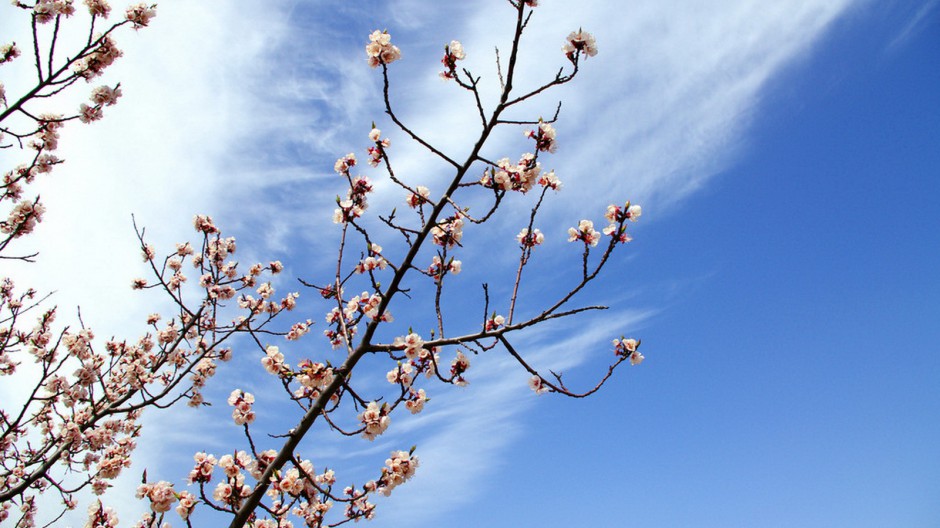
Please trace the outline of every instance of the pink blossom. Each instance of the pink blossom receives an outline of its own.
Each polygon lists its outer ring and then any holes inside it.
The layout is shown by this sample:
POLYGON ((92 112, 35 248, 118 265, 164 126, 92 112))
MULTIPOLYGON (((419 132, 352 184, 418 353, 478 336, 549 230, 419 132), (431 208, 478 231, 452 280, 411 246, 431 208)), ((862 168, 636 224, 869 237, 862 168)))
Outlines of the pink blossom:
POLYGON ((99 120, 104 116, 100 106, 89 106, 83 103, 80 105, 79 116, 79 120, 84 123, 90 123, 99 120))
POLYGON ((580 29, 576 32, 572 32, 568 35, 566 44, 562 48, 566 55, 572 62, 576 62, 582 53, 590 57, 597 55, 597 48, 595 39, 593 35, 580 29))
POLYGON ((230 405, 234 407, 232 414, 233 419, 236 425, 243 425, 252 423, 255 418, 255 414, 252 409, 254 401, 254 396, 250 393, 245 392, 239 389, 235 389, 230 395, 227 401, 230 405))
POLYGON ((214 224, 211 217, 207 215, 194 215, 193 222, 196 231, 206 234, 216 234, 220 232, 214 224))
POLYGON ((464 223, 458 212, 453 216, 445 219, 433 227, 431 231, 433 242, 437 245, 449 248, 459 245, 462 238, 462 230, 464 223))
POLYGON ((369 37, 370 41, 366 48, 367 57, 369 66, 374 68, 381 64, 387 65, 401 58, 400 50, 390 42, 390 35, 386 32, 382 32, 376 29, 369 37))
POLYGON ((390 147, 390 138, 380 139, 381 132, 378 128, 374 128, 370 131, 369 138, 375 144, 366 150, 370 157, 369 163, 372 167, 376 167, 381 161, 384 155, 386 149, 390 147))
POLYGON ((636 222, 642 214, 642 209, 640 205, 632 204, 628 201, 623 208, 613 204, 609 205, 605 214, 605 218, 611 223, 619 223, 625 220, 636 222))
POLYGON ((362 436, 366 439, 372 441, 378 436, 385 432, 389 425, 390 419, 387 414, 388 410, 385 404, 380 405, 374 401, 369 403, 367 408, 357 417, 364 426, 362 436))
POLYGON ((98 46, 94 51, 79 62, 75 63, 74 70, 77 75, 89 81, 93 78, 98 76, 118 58, 122 56, 122 52, 117 48, 114 42, 108 35, 99 37, 98 46))
POLYGON ((298 340, 302 336, 309 332, 309 328, 312 324, 312 321, 306 319, 306 321, 293 324, 290 331, 285 336, 287 340, 298 340))
POLYGON ((116 104, 117 100, 122 94, 122 93, 119 87, 112 88, 106 85, 102 85, 94 89, 89 99, 97 106, 111 106, 116 104))
POLYGON ((542 378, 537 375, 533 375, 529 380, 528 385, 536 394, 540 395, 550 391, 550 387, 544 384, 542 378))
POLYGON ((406 337, 399 337, 394 340, 394 345, 403 347, 406 358, 413 359, 417 358, 424 345, 423 339, 417 334, 411 331, 406 337))
POLYGON ((359 274, 371 272, 377 269, 382 270, 386 269, 388 262, 381 256, 377 257, 369 256, 359 262, 354 271, 359 274))
POLYGON ((137 498, 146 498, 150 500, 152 512, 163 513, 169 510, 176 501, 176 495, 170 483, 166 481, 161 481, 154 484, 141 484, 138 488, 136 494, 137 498))
POLYGON ((15 205, 9 215, 7 221, 0 221, 0 232, 13 235, 13 238, 21 237, 32 232, 36 225, 42 221, 43 214, 45 213, 45 206, 37 201, 22 200, 15 205))
POLYGON ((99 16, 106 19, 109 16, 111 8, 106 0, 84 0, 85 5, 89 8, 89 13, 93 16, 99 16))
POLYGON ((470 368, 470 360, 460 351, 458 351, 456 356, 451 365, 451 376, 455 379, 454 383, 459 386, 466 386, 469 382, 463 378, 463 374, 470 368))
POLYGON ((211 479, 213 471, 217 463, 216 459, 213 455, 200 452, 195 454, 193 458, 196 463, 195 467, 190 473, 188 479, 188 483, 208 483, 211 479))
POLYGON ((538 229, 534 229, 530 234, 528 228, 523 228, 516 237, 517 240, 522 247, 532 247, 540 245, 544 242, 544 234, 538 229))
POLYGON ((524 132, 525 136, 536 140, 536 150, 546 152, 553 153, 557 150, 556 131, 551 125, 540 120, 538 126, 538 130, 529 130, 524 132))
POLYGON ((284 364, 284 357, 277 346, 269 346, 266 349, 266 356, 260 360, 266 371, 276 375, 280 373, 282 369, 286 367, 284 364))
POLYGON ((179 495, 179 504, 175 509, 178 515, 184 520, 189 518, 193 511, 197 503, 196 497, 188 491, 182 491, 179 495))
POLYGON ((261 298, 266 300, 272 296, 275 292, 273 288, 269 282, 266 282, 257 288, 256 292, 261 298))
POLYGON ((135 29, 148 26, 151 19, 156 16, 156 4, 148 6, 146 3, 142 3, 128 7, 124 17, 132 23, 135 29))
POLYGON ((399 363, 395 368, 388 372, 386 377, 390 384, 400 384, 404 386, 411 386, 413 379, 414 368, 411 363, 399 363))
POLYGON ((338 173, 342 175, 348 175, 349 171, 351 167, 355 166, 356 162, 355 154, 351 153, 337 160, 334 166, 334 170, 338 173))
POLYGON ((298 363, 298 371, 296 375, 297 381, 302 385, 311 389, 320 389, 325 388, 332 383, 334 378, 332 369, 324 364, 306 359, 298 363))
POLYGON ((526 193, 531 189, 539 178, 541 167, 535 160, 535 155, 531 153, 526 153, 520 159, 518 163, 514 164, 507 158, 503 158, 498 161, 496 167, 486 171, 480 182, 486 187, 504 190, 511 190, 526 193))
POLYGON ((431 265, 427 268, 426 273, 436 281, 440 281, 446 274, 459 274, 462 270, 462 262, 451 257, 447 264, 443 266, 440 256, 434 254, 431 265))
POLYGON ((11 43, 0 46, 0 64, 5 64, 3 63, 9 62, 18 57, 21 53, 19 49, 15 43, 11 43))
POLYGON ((626 358, 628 358, 632 366, 640 365, 645 358, 638 350, 640 343, 637 339, 626 339, 622 337, 618 339, 613 340, 614 351, 616 355, 626 358))
POLYGON ((411 398, 405 401, 406 408, 413 414, 417 414, 423 410, 425 404, 429 399, 427 397, 424 389, 419 389, 417 392, 412 389, 410 393, 411 398))
POLYGON ((499 328, 504 326, 505 322, 504 316, 500 315, 493 314, 486 322, 484 326, 484 330, 488 332, 493 331, 499 328))
POLYGON ((87 528, 113 528, 119 526, 119 521, 117 515, 112 508, 103 506, 100 500, 88 507, 88 518, 84 527, 87 528))
POLYGON ((444 71, 439 74, 441 78, 445 80, 456 78, 456 61, 465 59, 466 55, 460 42, 453 40, 449 45, 445 45, 445 54, 441 61, 444 66, 444 71))
POLYGON ((569 228, 568 233, 569 235, 568 242, 579 240, 583 241, 586 245, 597 246, 600 239, 600 233, 595 230, 594 227, 593 222, 589 220, 581 220, 577 228, 569 228))
POLYGON ((417 208, 418 206, 428 202, 428 199, 430 192, 428 188, 424 186, 417 186, 414 193, 410 193, 410 194, 406 202, 411 208, 417 208))
POLYGON ((408 480, 414 476, 416 470, 420 463, 417 457, 411 453, 404 451, 393 451, 390 458, 385 461, 386 468, 383 468, 381 481, 384 484, 377 490, 384 495, 388 496, 394 488, 408 480))

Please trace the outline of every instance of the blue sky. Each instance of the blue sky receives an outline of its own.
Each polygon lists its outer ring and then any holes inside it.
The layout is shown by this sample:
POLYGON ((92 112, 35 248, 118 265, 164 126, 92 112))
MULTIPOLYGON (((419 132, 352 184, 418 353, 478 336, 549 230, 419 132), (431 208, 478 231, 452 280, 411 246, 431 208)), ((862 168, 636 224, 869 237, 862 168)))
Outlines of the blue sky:
MULTIPOLYGON (((940 241, 936 232, 940 181, 940 5, 936 2, 806 1, 774 4, 738 0, 694 8, 687 2, 582 3, 542 2, 534 18, 522 78, 550 76, 563 62, 559 49, 567 32, 580 26, 596 34, 600 51, 574 83, 529 108, 544 115, 562 98, 558 153, 548 161, 567 185, 546 213, 554 235, 527 296, 533 310, 573 262, 563 232, 584 216, 598 221, 611 196, 644 204, 634 240, 582 301, 608 303, 612 310, 522 337, 538 364, 565 368, 572 380, 587 383, 606 367, 610 339, 623 333, 643 338, 644 364, 623 371, 599 394, 583 402, 531 394, 525 373, 497 353, 474 359, 469 388, 427 387, 434 399, 420 417, 396 416, 389 433, 374 443, 316 435, 306 453, 354 476, 374 471, 391 450, 417 444, 423 462, 417 477, 384 501, 372 526, 415 525, 478 526, 936 526, 940 521, 940 421, 940 324, 940 241)), ((331 198, 342 191, 331 171, 335 157, 363 148, 371 120, 392 134, 380 110, 378 73, 366 68, 362 48, 371 29, 388 29, 405 58, 393 67, 393 92, 407 121, 455 154, 465 153, 473 122, 461 93, 436 79, 440 46, 456 37, 467 48, 469 67, 494 83, 492 47, 505 44, 508 7, 464 4, 442 8, 424 0, 276 4, 263 8, 164 6, 150 29, 118 39, 127 53, 109 77, 121 80, 126 95, 104 121, 62 137, 68 163, 42 191, 51 211, 35 243, 44 249, 41 265, 21 272, 58 293, 60 307, 81 303, 83 316, 105 336, 137 327, 154 302, 128 293, 127 283, 141 271, 128 218, 132 211, 163 246, 186 235, 194 212, 208 212, 238 237, 243 258, 281 258, 292 275, 312 279, 329 267, 321 255, 335 246, 331 198), (105 248, 114 267, 103 271, 96 248, 105 248)), ((154 438, 141 446, 142 461, 162 478, 182 482, 192 450, 220 450, 231 429, 222 404, 203 416, 187 410, 151 417, 154 438)), ((474 303, 478 283, 500 275, 482 271, 483 263, 511 265, 511 259, 482 253, 482 247, 511 247, 520 214, 509 210, 485 233, 470 233, 459 287, 474 303)), ((402 136, 392 135, 398 170, 431 187, 440 176, 402 136)), ((218 404, 237 382, 275 399, 264 377, 243 375, 257 360, 246 356, 217 379, 218 404)), ((490 157, 517 156, 525 146, 521 132, 497 136, 490 157)), ((328 352, 317 334, 290 351, 295 358, 328 352)), ((399 196, 373 199, 373 213, 401 205, 399 196)), ((401 321, 421 307, 403 306, 396 313, 401 321)), ((310 303, 308 316, 321 323, 320 305, 310 303)))

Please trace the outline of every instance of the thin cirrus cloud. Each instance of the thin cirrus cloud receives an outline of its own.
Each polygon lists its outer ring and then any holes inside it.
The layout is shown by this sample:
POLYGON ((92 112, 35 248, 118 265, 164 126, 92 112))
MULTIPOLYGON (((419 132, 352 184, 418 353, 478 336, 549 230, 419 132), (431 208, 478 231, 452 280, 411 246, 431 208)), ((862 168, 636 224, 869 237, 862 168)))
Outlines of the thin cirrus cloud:
MULTIPOLYGON (((378 74, 365 67, 361 52, 369 26, 353 38, 329 28, 361 25, 356 8, 345 6, 330 14, 299 4, 276 3, 260 8, 185 4, 163 4, 152 28, 118 38, 126 53, 107 78, 123 80, 125 97, 102 122, 63 137, 62 156, 69 160, 41 190, 50 212, 34 243, 43 249, 41 264, 21 272, 33 284, 60 291, 56 300, 63 306, 83 305, 83 314, 109 336, 123 328, 140 328, 139 319, 153 308, 127 292, 130 278, 143 272, 130 225, 131 212, 164 246, 189 232, 193 212, 210 212, 254 243, 256 252, 272 250, 307 258, 290 241, 323 239, 298 226, 321 226, 328 218, 336 180, 329 180, 333 158, 364 145, 366 120, 380 117, 378 74), (116 300, 127 309, 113 310, 116 300)), ((759 116, 761 98, 776 75, 809 53, 835 21, 860 1, 828 0, 775 3, 740 0, 703 6, 677 1, 638 1, 622 7, 596 0, 578 3, 542 2, 533 18, 519 73, 521 83, 550 76, 565 63, 560 49, 564 36, 579 25, 597 36, 600 54, 584 63, 581 78, 535 105, 527 105, 525 118, 550 115, 558 98, 565 100, 558 128, 561 147, 551 162, 566 184, 565 199, 557 201, 553 215, 587 204, 603 207, 598 195, 620 195, 644 203, 648 216, 679 203, 735 159, 749 124, 759 116)), ((436 80, 441 44, 456 38, 465 43, 469 67, 494 81, 493 42, 505 49, 505 31, 512 20, 500 18, 506 6, 472 9, 465 5, 428 9, 426 2, 400 0, 373 12, 376 28, 386 24, 406 58, 394 66, 403 119, 459 155, 478 125, 472 112, 453 114, 453 88, 436 80), (436 120, 450 114, 446 130, 436 120)), ((469 389, 476 394, 458 402, 467 412, 440 431, 423 430, 427 449, 416 492, 397 490, 395 511, 407 512, 416 502, 430 519, 472 496, 437 497, 429 504, 418 491, 435 486, 453 472, 444 462, 457 456, 455 435, 465 439, 482 456, 497 460, 509 449, 523 404, 491 413, 493 401, 525 389, 523 381, 496 375, 498 365, 487 369, 469 389), (499 438, 472 434, 483 420, 512 433, 499 438)), ((422 176, 417 148, 396 139, 402 172, 422 176)), ((513 149, 492 155, 515 157, 527 147, 518 131, 502 136, 513 149)), ((488 471, 478 468, 465 472, 467 490, 488 471)), ((143 465, 158 463, 141 451, 143 465)), ((633 320, 638 325, 651 311, 633 320)))

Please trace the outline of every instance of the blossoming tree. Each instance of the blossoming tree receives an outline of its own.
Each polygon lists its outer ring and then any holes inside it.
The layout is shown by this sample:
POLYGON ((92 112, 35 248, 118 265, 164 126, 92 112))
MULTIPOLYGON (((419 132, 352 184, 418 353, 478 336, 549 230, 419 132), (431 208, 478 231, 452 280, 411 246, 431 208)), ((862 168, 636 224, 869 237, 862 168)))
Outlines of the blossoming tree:
MULTIPOLYGON (((468 156, 458 160, 410 128, 395 111, 390 70, 402 54, 387 32, 373 31, 366 46, 366 62, 382 76, 385 113, 392 124, 446 166, 450 174, 433 190, 397 173, 394 147, 374 124, 368 135, 364 160, 382 173, 408 209, 376 215, 377 222, 366 222, 374 181, 360 174, 361 164, 355 153, 340 157, 333 166, 346 196, 337 198, 333 219, 339 239, 332 276, 300 280, 320 297, 326 315, 323 336, 337 352, 322 354, 311 331, 313 318, 274 323, 296 307, 297 293, 278 296, 267 276, 284 270, 277 260, 241 268, 232 257, 237 245, 208 216, 195 216, 196 241, 181 243, 161 258, 139 230, 141 249, 153 275, 133 281, 133 288, 161 290, 176 307, 173 314, 148 316, 143 337, 97 343, 90 328, 54 330, 55 308, 42 308, 42 300, 31 288, 18 293, 11 279, 4 279, 0 293, 0 375, 16 379, 30 388, 20 407, 0 409, 0 522, 14 517, 18 526, 33 526, 37 513, 37 494, 53 492, 61 499, 61 511, 74 508, 81 489, 103 496, 112 480, 130 465, 144 409, 164 409, 182 401, 197 407, 203 404, 203 387, 234 349, 258 350, 259 371, 275 377, 297 414, 294 425, 285 431, 258 430, 254 405, 275 406, 236 386, 228 398, 233 420, 242 433, 224 454, 196 453, 186 489, 177 489, 167 480, 144 480, 136 493, 150 508, 136 526, 162 526, 174 511, 186 526, 200 525, 200 515, 226 515, 232 527, 334 526, 375 516, 374 493, 387 495, 414 475, 419 463, 415 448, 393 451, 372 480, 340 489, 327 461, 301 455, 302 442, 315 426, 372 441, 390 427, 393 416, 420 413, 429 403, 432 383, 467 385, 472 357, 502 349, 520 365, 533 392, 582 397, 595 393, 621 364, 642 362, 638 340, 621 337, 613 341, 613 360, 594 387, 581 392, 568 387, 560 374, 536 370, 516 344, 516 335, 525 328, 604 307, 572 305, 576 295, 598 277, 614 252, 630 239, 626 227, 641 216, 640 206, 628 203, 609 206, 604 215, 608 225, 600 231, 586 218, 568 230, 568 240, 581 249, 574 281, 552 301, 521 318, 520 285, 546 236, 539 226, 543 202, 563 187, 558 176, 542 169, 540 158, 555 153, 557 108, 552 119, 511 120, 505 115, 554 87, 570 82, 586 59, 598 53, 593 36, 579 29, 567 35, 562 50, 569 64, 529 92, 514 89, 521 41, 538 0, 507 0, 516 20, 506 64, 497 59, 499 99, 488 109, 480 92, 482 78, 459 66, 467 53, 457 40, 444 46, 441 77, 472 95, 480 129, 468 156), (484 284, 478 321, 469 327, 456 321, 442 300, 454 275, 460 274, 464 237, 482 232, 514 193, 528 198, 527 221, 517 227, 518 259, 508 297, 494 299, 484 284), (500 127, 518 127, 531 142, 531 152, 494 160, 487 157, 493 132, 500 127), (392 309, 410 298, 414 287, 428 289, 427 321, 395 321, 392 309), (387 391, 352 380, 365 356, 387 363, 387 391), (289 352, 298 358, 289 362, 277 340, 298 341, 289 352)), ((31 160, 4 175, 2 202, 10 211, 0 227, 6 238, 0 245, 4 258, 34 259, 35 255, 7 256, 14 240, 30 233, 44 212, 39 198, 22 199, 25 186, 60 162, 54 155, 59 128, 69 121, 93 122, 121 96, 120 85, 95 87, 74 116, 40 114, 31 108, 96 77, 120 55, 111 35, 122 26, 147 27, 155 8, 144 4, 128 7, 123 20, 96 32, 111 12, 105 0, 84 0, 91 21, 87 41, 67 57, 56 49, 59 27, 76 13, 72 0, 40 0, 14 3, 28 14, 33 28, 37 85, 8 103, 0 84, 0 130, 4 148, 30 148, 31 160)), ((88 507, 88 526, 117 526, 116 514, 99 499, 88 507)), ((0 64, 18 58, 21 49, 10 43, 0 49, 0 64)))

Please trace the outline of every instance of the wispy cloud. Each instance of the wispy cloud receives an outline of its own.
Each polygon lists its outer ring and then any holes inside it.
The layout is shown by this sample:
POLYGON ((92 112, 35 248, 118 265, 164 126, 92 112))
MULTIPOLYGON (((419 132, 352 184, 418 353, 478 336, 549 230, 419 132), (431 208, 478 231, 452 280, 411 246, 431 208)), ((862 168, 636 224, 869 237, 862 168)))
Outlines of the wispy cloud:
MULTIPOLYGON (((940 3, 940 0, 928 0, 921 5, 913 14, 908 21, 893 39, 889 43, 886 47, 886 51, 892 51, 904 45, 908 40, 916 35, 932 22, 930 16, 940 3)), ((935 16, 932 23, 937 24, 935 16)))

